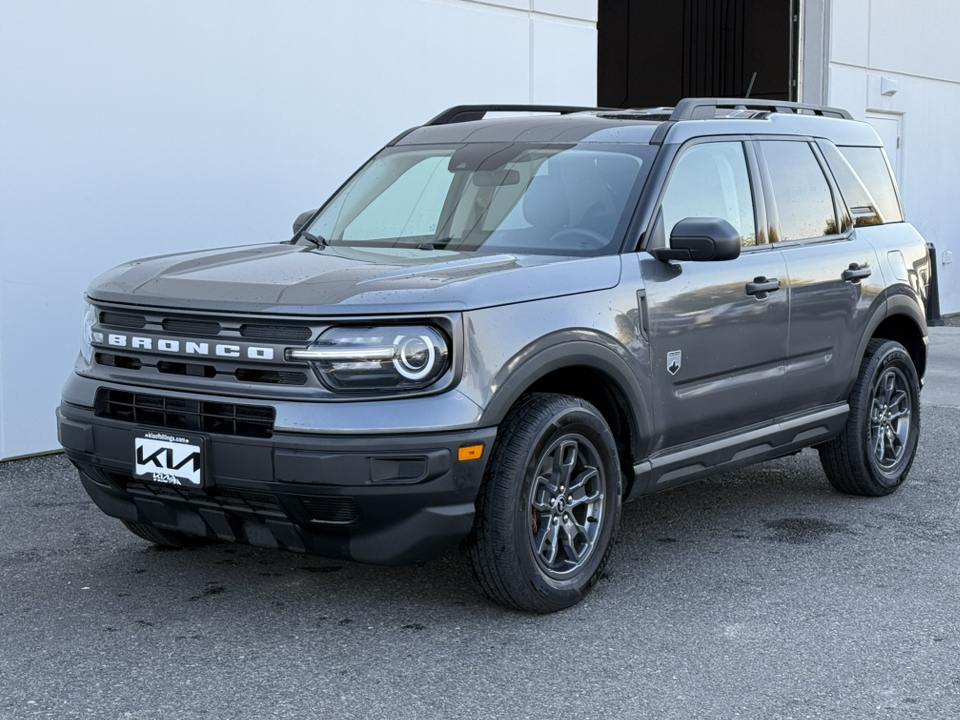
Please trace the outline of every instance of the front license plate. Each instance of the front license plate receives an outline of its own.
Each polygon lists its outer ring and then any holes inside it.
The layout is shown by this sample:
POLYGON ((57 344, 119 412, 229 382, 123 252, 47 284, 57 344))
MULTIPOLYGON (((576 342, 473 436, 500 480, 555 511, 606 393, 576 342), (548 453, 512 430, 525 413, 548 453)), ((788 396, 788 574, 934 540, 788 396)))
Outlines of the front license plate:
POLYGON ((141 431, 134 438, 135 467, 134 476, 144 481, 194 488, 203 486, 203 445, 201 439, 182 436, 174 432, 141 431))

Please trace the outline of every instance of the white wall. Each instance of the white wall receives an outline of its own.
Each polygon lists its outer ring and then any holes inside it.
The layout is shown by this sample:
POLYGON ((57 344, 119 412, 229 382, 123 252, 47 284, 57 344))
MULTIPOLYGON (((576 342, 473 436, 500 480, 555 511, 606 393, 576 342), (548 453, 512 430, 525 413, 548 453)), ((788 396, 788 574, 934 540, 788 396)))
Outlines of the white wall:
POLYGON ((0 460, 57 448, 53 410, 76 355, 82 292, 92 277, 114 264, 139 256, 211 246, 284 240, 297 213, 317 205, 359 164, 398 133, 455 104, 545 102, 593 105, 596 97, 596 0, 283 0, 113 0, 0 2, 0 460))
POLYGON ((960 312, 960 141, 956 119, 960 113, 960 12, 956 0, 920 0, 908 3, 901 0, 832 0, 829 28, 829 55, 826 102, 849 109, 859 120, 878 112, 901 118, 900 181, 907 217, 938 250, 941 310, 944 314, 960 312), (897 94, 890 96, 881 95, 881 81, 884 76, 897 82, 897 94), (948 253, 953 253, 954 263, 942 264, 948 253))

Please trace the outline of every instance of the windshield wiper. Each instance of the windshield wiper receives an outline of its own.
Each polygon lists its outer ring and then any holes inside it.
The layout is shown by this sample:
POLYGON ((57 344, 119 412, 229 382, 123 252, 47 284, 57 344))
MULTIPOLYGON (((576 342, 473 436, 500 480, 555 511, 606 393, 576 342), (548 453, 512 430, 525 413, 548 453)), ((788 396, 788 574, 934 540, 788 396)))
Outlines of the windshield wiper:
POLYGON ((322 248, 329 246, 329 241, 325 238, 321 236, 315 235, 308 231, 304 230, 299 234, 303 237, 315 244, 317 247, 322 248))
POLYGON ((428 251, 445 249, 448 244, 455 238, 451 237, 443 237, 430 242, 421 243, 418 247, 418 249, 428 251))

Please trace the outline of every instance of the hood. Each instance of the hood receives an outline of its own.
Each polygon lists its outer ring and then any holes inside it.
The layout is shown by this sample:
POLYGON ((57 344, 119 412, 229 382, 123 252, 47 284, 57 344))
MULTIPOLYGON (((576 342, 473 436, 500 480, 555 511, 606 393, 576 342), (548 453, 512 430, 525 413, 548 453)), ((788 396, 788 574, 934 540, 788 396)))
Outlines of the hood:
POLYGON ((321 249, 287 243, 227 248, 148 258, 121 265, 96 278, 86 292, 91 299, 156 307, 287 314, 365 314, 460 311, 612 288, 620 279, 620 259, 618 255, 587 258, 515 254, 483 255, 472 253, 389 248, 328 247, 321 249))

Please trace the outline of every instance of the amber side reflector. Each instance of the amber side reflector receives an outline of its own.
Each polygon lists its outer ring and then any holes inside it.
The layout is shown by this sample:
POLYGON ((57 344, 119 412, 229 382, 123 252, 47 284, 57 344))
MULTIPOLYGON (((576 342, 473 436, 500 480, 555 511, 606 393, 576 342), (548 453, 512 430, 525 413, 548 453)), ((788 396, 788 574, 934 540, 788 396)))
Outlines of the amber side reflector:
POLYGON ((476 445, 460 447, 458 451, 458 459, 460 462, 474 460, 481 458, 484 450, 484 444, 480 444, 476 445))

